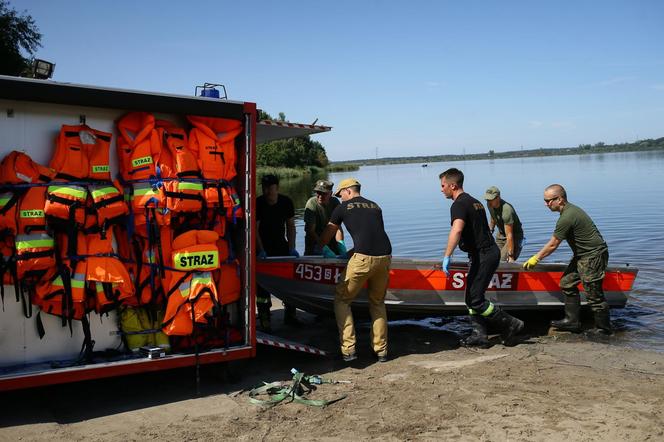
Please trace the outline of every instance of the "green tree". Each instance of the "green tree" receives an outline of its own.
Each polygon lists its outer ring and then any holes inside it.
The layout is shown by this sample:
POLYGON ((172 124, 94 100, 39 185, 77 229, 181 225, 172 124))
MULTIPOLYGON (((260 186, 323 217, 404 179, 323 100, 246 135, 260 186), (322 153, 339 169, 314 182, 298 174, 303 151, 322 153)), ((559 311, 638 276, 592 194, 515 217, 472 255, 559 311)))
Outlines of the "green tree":
MULTIPOLYGON (((257 145, 257 165, 273 167, 302 168, 309 166, 326 167, 329 163, 325 150, 321 143, 311 140, 309 136, 300 137, 278 140, 257 145)), ((261 110, 259 116, 261 120, 273 120, 269 114, 261 110)), ((287 121, 284 113, 280 112, 278 121, 287 121)))
POLYGON ((25 11, 20 14, 14 9, 10 7, 9 2, 5 0, 0 0, 0 74, 19 76, 31 66, 31 59, 38 47, 41 47, 41 35, 32 17, 25 11), (30 58, 24 57, 21 52, 21 49, 25 51, 30 58))

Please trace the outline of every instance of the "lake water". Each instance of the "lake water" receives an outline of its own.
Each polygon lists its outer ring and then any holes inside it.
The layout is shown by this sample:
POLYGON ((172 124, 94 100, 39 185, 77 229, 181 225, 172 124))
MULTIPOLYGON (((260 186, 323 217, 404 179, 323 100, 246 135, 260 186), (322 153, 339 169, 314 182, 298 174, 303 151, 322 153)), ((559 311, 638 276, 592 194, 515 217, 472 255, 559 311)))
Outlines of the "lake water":
MULTIPOLYGON (((611 264, 636 266, 640 269, 626 309, 612 311, 612 318, 618 331, 613 341, 620 345, 664 351, 664 211, 664 152, 659 151, 476 161, 420 164, 407 164, 363 167, 359 171, 332 174, 327 178, 336 183, 351 175, 362 182, 362 195, 375 201, 382 207, 387 232, 392 242, 394 255, 417 258, 441 258, 450 225, 449 209, 451 204, 440 192, 439 173, 450 167, 460 168, 465 174, 464 190, 480 200, 486 188, 493 185, 500 187, 502 197, 514 206, 524 226, 526 242, 519 261, 523 261, 539 250, 551 236, 559 214, 548 211, 543 202, 543 188, 557 182, 566 188, 569 200, 584 209, 592 218, 608 244, 611 264)), ((313 186, 311 178, 282 182, 281 192, 292 197, 296 206, 297 246, 299 251, 304 251, 303 208, 313 186)), ((554 254, 546 258, 545 262, 567 262, 572 254, 565 241, 554 254)), ((457 249, 455 259, 466 259, 465 255, 457 249)))

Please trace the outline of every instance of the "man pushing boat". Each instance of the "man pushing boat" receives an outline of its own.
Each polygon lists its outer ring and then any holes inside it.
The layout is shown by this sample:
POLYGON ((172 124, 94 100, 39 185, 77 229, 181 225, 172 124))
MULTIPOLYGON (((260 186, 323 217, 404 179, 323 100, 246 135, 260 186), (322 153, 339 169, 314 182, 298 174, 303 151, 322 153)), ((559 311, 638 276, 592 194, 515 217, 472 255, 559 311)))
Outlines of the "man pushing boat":
POLYGON ((355 178, 348 178, 339 183, 335 196, 340 197, 343 202, 335 208, 325 229, 319 238, 319 242, 325 256, 335 256, 327 245, 338 230, 342 222, 352 237, 354 245, 353 252, 335 290, 334 310, 339 332, 343 360, 349 362, 356 359, 356 342, 353 318, 350 304, 357 296, 365 283, 367 284, 369 311, 372 320, 371 335, 372 347, 379 362, 387 362, 387 316, 384 300, 388 284, 392 249, 390 241, 385 231, 381 207, 360 195, 361 184, 355 178))
POLYGON ((544 190, 544 203, 551 211, 560 213, 554 232, 547 244, 523 264, 524 269, 532 269, 544 258, 553 253, 565 239, 573 252, 573 257, 560 279, 560 287, 564 296, 565 310, 565 319, 552 321, 550 325, 559 330, 581 332, 580 315, 580 298, 578 284, 582 283, 586 293, 586 297, 594 316, 595 328, 590 331, 591 334, 606 335, 613 334, 610 321, 609 306, 605 298, 602 286, 608 264, 609 253, 607 245, 591 218, 580 208, 568 201, 565 189, 560 184, 552 184, 544 190))
POLYGON ((487 327, 489 323, 500 329, 504 345, 513 345, 515 336, 523 330, 525 324, 520 320, 513 317, 485 298, 485 292, 489 285, 500 262, 500 251, 489 229, 484 206, 476 199, 463 191, 464 174, 456 168, 450 168, 439 175, 441 182, 441 192, 449 199, 453 200, 450 210, 451 216, 451 226, 442 264, 443 271, 449 276, 449 268, 451 257, 456 247, 468 253, 469 263, 469 270, 466 278, 465 301, 471 320, 472 334, 462 342, 467 346, 488 347, 487 327))

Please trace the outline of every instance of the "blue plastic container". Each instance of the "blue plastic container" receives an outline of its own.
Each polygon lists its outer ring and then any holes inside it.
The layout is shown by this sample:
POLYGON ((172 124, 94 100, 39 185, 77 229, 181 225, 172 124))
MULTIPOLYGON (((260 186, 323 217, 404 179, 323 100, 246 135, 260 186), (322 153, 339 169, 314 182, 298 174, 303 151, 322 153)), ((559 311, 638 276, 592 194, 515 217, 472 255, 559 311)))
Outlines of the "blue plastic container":
POLYGON ((200 96, 203 97, 219 99, 220 98, 220 94, 218 90, 214 88, 202 88, 200 96))

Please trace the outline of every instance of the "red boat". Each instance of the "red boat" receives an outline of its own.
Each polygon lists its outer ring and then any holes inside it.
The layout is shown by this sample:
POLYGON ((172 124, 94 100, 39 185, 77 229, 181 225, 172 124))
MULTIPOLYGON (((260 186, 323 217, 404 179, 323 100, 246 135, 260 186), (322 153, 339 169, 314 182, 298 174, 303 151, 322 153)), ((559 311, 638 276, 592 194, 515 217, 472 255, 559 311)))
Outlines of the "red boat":
MULTIPOLYGON (((429 316, 467 314, 464 295, 468 262, 452 262, 449 276, 435 267, 440 261, 393 258, 390 274, 390 279, 385 301, 388 313, 393 317, 424 317, 429 316)), ((257 261, 257 282, 279 299, 313 314, 333 313, 334 288, 346 265, 346 260, 308 256, 299 258, 287 257, 275 257, 257 261)), ((493 277, 486 294, 489 299, 507 310, 533 310, 559 309, 563 307, 563 298, 558 283, 567 264, 540 264, 533 270, 526 271, 518 263, 505 263, 500 265, 493 277)), ((628 266, 618 267, 612 266, 607 269, 603 286, 608 303, 613 308, 624 308, 628 297, 639 269, 628 266)), ((353 303, 354 311, 360 314, 368 312, 366 292, 364 290, 353 303)), ((586 304, 585 293, 580 285, 582 305, 586 304)))

